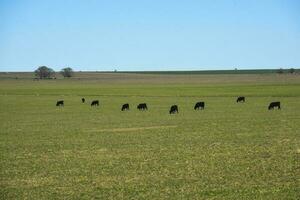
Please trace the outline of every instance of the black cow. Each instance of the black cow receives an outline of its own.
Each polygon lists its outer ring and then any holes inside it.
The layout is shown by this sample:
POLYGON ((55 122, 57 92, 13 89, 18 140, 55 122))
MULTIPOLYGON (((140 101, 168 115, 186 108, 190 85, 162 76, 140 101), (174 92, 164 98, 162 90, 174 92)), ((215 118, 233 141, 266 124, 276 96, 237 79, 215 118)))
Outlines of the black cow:
POLYGON ((80 99, 82 100, 82 103, 85 103, 85 98, 80 99))
POLYGON ((205 103, 203 102, 197 102, 194 107, 194 111, 195 110, 199 109, 197 110, 201 109, 204 109, 205 103))
POLYGON ((57 100, 56 106, 64 106, 64 101, 62 100, 58 101, 57 100))
POLYGON ((137 109, 142 110, 147 110, 148 108, 147 109, 147 104, 145 103, 140 103, 137 107, 137 109))
POLYGON ((179 113, 178 112, 178 106, 176 105, 172 105, 170 109, 169 114, 179 113))
POLYGON ((240 102, 245 102, 245 97, 243 96, 239 96, 241 97, 238 97, 236 101, 237 103, 240 102))
POLYGON ((123 105, 121 109, 121 111, 128 110, 129 110, 129 104, 127 103, 123 105))
POLYGON ((94 100, 93 102, 92 100, 91 106, 99 106, 99 100, 94 100))
POLYGON ((268 107, 268 110, 274 109, 276 107, 279 109, 281 109, 280 104, 280 102, 271 102, 268 107))

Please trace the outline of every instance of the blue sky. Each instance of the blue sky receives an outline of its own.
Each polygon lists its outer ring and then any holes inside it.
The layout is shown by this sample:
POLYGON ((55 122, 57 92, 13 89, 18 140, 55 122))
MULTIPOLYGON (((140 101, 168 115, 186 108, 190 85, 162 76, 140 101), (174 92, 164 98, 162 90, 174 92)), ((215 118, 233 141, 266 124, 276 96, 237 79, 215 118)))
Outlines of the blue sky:
POLYGON ((0 71, 32 71, 43 64, 57 70, 67 66, 77 70, 192 70, 225 69, 277 68, 281 67, 286 68, 293 67, 297 69, 300 65, 300 1, 295 0, 155 0, 0 0, 0 71))

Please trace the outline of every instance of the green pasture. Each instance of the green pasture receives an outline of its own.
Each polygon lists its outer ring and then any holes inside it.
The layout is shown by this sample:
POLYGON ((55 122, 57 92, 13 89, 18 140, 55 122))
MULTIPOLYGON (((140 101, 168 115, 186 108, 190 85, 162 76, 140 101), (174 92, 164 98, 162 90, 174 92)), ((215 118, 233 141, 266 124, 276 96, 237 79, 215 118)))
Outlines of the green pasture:
POLYGON ((265 75, 230 75, 225 77, 221 75, 205 76, 171 75, 166 79, 161 75, 121 75, 116 73, 103 75, 104 79, 92 78, 45 80, 36 81, 29 79, 0 79, 0 199, 300 199, 300 75, 291 76, 265 75), (283 109, 269 111, 266 106, 272 101, 280 101, 283 109), (205 101, 206 105, 205 110, 194 111, 193 106, 198 101, 205 101), (137 111, 136 104, 145 102, 148 104, 149 111, 137 111), (176 103, 179 107, 179 114, 169 115, 169 107, 176 103), (97 99, 101 102, 99 108, 91 108, 89 102, 97 99), (121 104, 130 103, 130 111, 120 112, 121 104), (246 96, 246 102, 237 104, 235 100, 238 95, 246 96), (65 100, 65 105, 62 109, 55 106, 56 100, 65 100), (87 100, 86 104, 81 103, 82 96, 87 100))

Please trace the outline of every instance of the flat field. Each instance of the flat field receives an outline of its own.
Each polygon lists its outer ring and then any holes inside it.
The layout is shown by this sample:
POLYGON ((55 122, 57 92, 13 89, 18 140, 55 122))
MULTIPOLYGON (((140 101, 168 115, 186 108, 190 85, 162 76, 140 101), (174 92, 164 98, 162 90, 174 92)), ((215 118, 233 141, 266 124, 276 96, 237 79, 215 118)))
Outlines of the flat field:
POLYGON ((62 79, 37 81, 29 78, 30 74, 18 74, 16 80, 0 75, 0 199, 6 199, 299 199, 300 193, 300 75, 254 74, 176 75, 157 74, 95 73, 82 73, 71 79, 62 79), (270 101, 281 101, 282 110, 266 110, 270 101), (199 111, 192 110, 196 101, 205 101, 206 109, 199 111), (137 111, 136 104, 145 102, 149 105, 149 111, 137 111), (179 105, 179 113, 171 116, 168 112, 172 104, 179 105), (130 103, 130 110, 125 112, 120 111, 122 103, 130 103), (91 108, 90 102, 97 99, 101 102, 99 108, 91 108), (236 97, 241 95, 246 97, 246 103, 235 103, 236 97), (62 109, 55 106, 56 100, 65 100, 65 105, 62 109), (82 96, 87 100, 86 104, 81 103, 82 96))

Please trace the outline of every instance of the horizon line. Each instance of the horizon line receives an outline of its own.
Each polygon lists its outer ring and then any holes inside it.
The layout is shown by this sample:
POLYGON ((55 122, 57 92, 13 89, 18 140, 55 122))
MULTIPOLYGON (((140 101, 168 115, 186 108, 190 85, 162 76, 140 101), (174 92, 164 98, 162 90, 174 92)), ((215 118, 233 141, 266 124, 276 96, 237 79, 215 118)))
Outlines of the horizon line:
MULTIPOLYGON (((193 70, 195 69, 189 70, 147 70, 74 70, 74 72, 90 72, 109 73, 116 73, 121 72, 119 73, 134 72, 195 72, 204 71, 202 72, 211 71, 252 71, 275 70, 281 69, 285 70, 292 69, 299 70, 300 68, 300 67, 290 67, 284 68, 280 67, 282 68, 255 68, 237 69, 239 68, 233 69, 205 69, 193 70)), ((2 71, 0 68, 0 73, 34 73, 34 71, 2 71)), ((56 71, 54 70, 55 74, 56 72, 60 72, 60 70, 56 71)))

